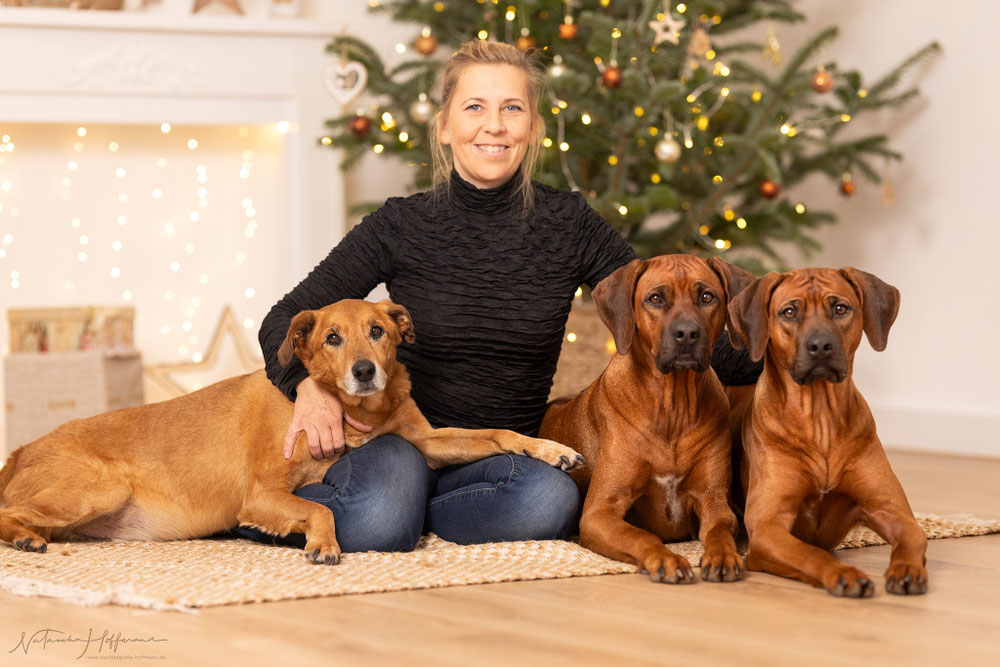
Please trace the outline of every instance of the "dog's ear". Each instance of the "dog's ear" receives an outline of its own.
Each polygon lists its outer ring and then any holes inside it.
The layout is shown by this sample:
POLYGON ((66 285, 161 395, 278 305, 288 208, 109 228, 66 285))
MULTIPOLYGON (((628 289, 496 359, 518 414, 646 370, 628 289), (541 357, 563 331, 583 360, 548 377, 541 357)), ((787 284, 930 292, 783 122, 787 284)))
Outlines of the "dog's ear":
POLYGON ((415 340, 414 330, 411 317, 405 307, 397 304, 388 299, 384 299, 377 303, 395 323, 402 339, 409 343, 413 343, 415 340))
POLYGON ((845 267, 839 271, 853 287, 861 301, 864 321, 863 330, 871 345, 877 351, 883 351, 887 345, 887 338, 889 330, 897 316, 900 304, 900 293, 898 289, 886 283, 874 275, 851 267, 845 267))
POLYGON ((615 271, 600 281, 591 292, 600 318, 612 333, 618 353, 623 355, 628 352, 636 330, 636 323, 633 304, 636 285, 639 277, 645 269, 646 263, 639 259, 635 259, 615 271))
MULTIPOLYGON (((718 276, 726 293, 726 304, 731 303, 735 296, 741 292, 755 280, 754 274, 717 257, 712 257, 707 260, 710 267, 718 276)), ((727 308, 727 324, 730 340, 736 348, 742 344, 734 340, 733 323, 727 308)))
POLYGON ((771 272, 754 281, 733 298, 728 308, 730 327, 730 338, 736 348, 746 347, 752 361, 756 362, 763 358, 769 339, 769 307, 771 296, 781 279, 781 274, 771 272))
POLYGON ((306 346, 304 345, 305 341, 315 325, 316 318, 315 311, 301 311, 292 320, 284 341, 277 353, 279 364, 285 368, 290 362, 293 352, 305 361, 304 355, 309 356, 306 346))

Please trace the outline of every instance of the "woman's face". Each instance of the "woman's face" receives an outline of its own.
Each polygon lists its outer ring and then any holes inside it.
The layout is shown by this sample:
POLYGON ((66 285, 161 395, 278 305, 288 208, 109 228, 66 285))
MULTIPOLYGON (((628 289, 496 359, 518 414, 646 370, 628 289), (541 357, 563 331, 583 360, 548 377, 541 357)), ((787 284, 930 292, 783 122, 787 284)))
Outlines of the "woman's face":
POLYGON ((440 139, 443 144, 450 145, 456 170, 463 179, 479 188, 492 188, 505 184, 518 169, 533 137, 532 126, 534 111, 529 105, 527 76, 522 70, 510 65, 492 64, 470 66, 463 70, 454 89, 450 107, 441 119, 440 139))

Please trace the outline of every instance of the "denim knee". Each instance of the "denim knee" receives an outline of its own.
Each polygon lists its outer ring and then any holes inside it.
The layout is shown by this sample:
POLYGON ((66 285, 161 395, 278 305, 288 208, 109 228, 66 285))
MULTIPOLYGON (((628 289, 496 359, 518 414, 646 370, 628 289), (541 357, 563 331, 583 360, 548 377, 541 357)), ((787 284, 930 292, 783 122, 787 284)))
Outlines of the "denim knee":
POLYGON ((581 497, 576 484, 568 474, 539 460, 518 456, 518 466, 523 468, 513 481, 514 485, 511 490, 515 492, 519 502, 510 507, 509 520, 515 525, 520 525, 523 536, 519 539, 528 540, 563 539, 569 537, 576 527, 581 509, 581 497))
MULTIPOLYGON (((433 486, 434 476, 422 455, 406 440, 396 435, 388 434, 378 437, 349 454, 351 469, 347 488, 341 490, 340 501, 343 505, 343 510, 338 517, 337 534, 342 550, 346 552, 369 551, 411 551, 420 538, 424 521, 428 496, 433 486)), ((332 468, 323 482, 336 486, 340 480, 331 479, 332 468)))

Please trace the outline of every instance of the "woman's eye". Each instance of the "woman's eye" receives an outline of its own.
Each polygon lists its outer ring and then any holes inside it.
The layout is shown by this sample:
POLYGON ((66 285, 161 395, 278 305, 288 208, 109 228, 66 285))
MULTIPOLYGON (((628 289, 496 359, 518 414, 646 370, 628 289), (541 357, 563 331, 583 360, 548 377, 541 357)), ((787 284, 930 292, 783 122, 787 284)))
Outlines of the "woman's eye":
POLYGON ((706 304, 713 302, 715 299, 715 295, 710 292, 706 291, 701 294, 701 303, 706 304))
POLYGON ((342 339, 337 333, 332 333, 327 336, 326 343, 328 345, 334 346, 338 346, 342 343, 342 339))
POLYGON ((846 315, 851 310, 849 306, 845 304, 841 303, 834 306, 834 311, 836 315, 841 316, 846 315))
POLYGON ((481 109, 481 105, 477 104, 470 104, 470 105, 466 107, 466 110, 474 111, 478 111, 481 109))
POLYGON ((384 333, 383 328, 377 325, 372 326, 370 334, 372 338, 376 340, 380 338, 384 333))
POLYGON ((507 111, 517 112, 522 111, 522 109, 519 105, 513 104, 512 104, 505 107, 507 111))
POLYGON ((659 305, 663 304, 663 298, 658 294, 651 294, 647 299, 648 303, 655 305, 659 305))

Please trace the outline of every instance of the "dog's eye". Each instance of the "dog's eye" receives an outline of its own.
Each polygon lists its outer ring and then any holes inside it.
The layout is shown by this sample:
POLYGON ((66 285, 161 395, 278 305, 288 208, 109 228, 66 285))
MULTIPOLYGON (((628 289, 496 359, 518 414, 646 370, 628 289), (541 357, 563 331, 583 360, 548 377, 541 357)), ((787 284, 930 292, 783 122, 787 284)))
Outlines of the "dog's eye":
POLYGON ((373 339, 378 340, 384 333, 383 328, 377 325, 373 325, 371 329, 370 334, 373 339))
POLYGON ((704 291, 701 295, 700 299, 702 304, 707 304, 712 303, 715 299, 715 295, 708 291, 704 291))
POLYGON ((338 346, 342 344, 342 340, 338 333, 330 333, 326 339, 326 344, 333 346, 338 346))
POLYGON ((852 309, 847 304, 839 303, 834 306, 834 313, 838 316, 843 316, 849 313, 852 309))
POLYGON ((789 306, 783 309, 782 309, 780 314, 785 318, 791 320, 795 319, 797 313, 795 307, 789 306))
POLYGON ((664 303, 663 298, 660 294, 654 293, 647 298, 647 302, 653 305, 661 305, 664 303))

